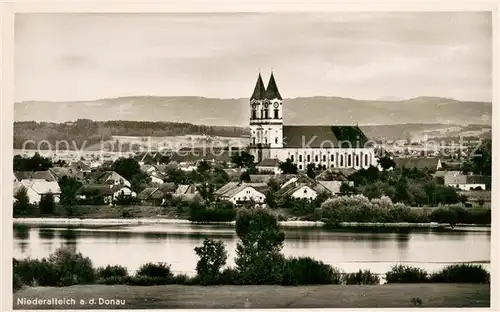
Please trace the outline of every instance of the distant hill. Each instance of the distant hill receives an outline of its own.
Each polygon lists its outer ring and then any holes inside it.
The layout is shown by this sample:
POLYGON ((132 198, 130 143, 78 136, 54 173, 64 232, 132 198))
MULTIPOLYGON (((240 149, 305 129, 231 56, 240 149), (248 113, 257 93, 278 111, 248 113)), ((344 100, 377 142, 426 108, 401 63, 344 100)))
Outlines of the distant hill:
MULTIPOLYGON (((63 122, 81 119, 89 119, 97 121, 117 120, 178 122, 219 126, 248 126, 249 110, 248 99, 222 99, 198 97, 169 97, 135 96, 91 101, 63 102, 30 101, 14 103, 14 121, 40 121, 63 122)), ((491 125, 492 106, 490 102, 467 102, 435 97, 420 97, 412 99, 396 101, 387 100, 369 101, 335 97, 304 97, 284 100, 284 124, 302 124, 331 125, 338 124, 387 125, 417 123, 455 125, 465 125, 470 124, 491 125)))

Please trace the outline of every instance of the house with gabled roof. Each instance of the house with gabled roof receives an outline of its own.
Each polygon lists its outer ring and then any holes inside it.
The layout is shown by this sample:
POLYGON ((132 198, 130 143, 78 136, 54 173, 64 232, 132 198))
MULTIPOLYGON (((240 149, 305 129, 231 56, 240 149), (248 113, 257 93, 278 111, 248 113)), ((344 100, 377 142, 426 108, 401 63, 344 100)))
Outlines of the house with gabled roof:
POLYGON ((48 181, 44 179, 24 179, 19 182, 14 182, 14 194, 18 192, 21 188, 25 188, 27 190, 27 194, 29 198, 30 203, 34 204, 39 203, 43 196, 51 194, 54 198, 54 202, 58 202, 60 197, 61 191, 60 187, 56 181, 48 181))
POLYGON ((105 184, 84 184, 76 191, 77 197, 84 200, 89 199, 93 197, 98 197, 103 199, 105 204, 110 204, 120 196, 125 196, 136 197, 137 195, 130 187, 125 185, 105 184))
POLYGON ((85 179, 88 184, 111 184, 119 186, 120 185, 131 187, 131 183, 126 179, 114 171, 94 171, 96 172, 91 172, 87 174, 86 173, 85 179))
POLYGON ((147 203, 154 205, 161 205, 169 194, 171 195, 175 192, 177 187, 174 183, 165 183, 157 187, 147 187, 141 192, 137 196, 142 202, 147 203))
POLYGON ((372 165, 376 166, 377 160, 374 145, 357 125, 284 125, 284 107, 285 103, 278 89, 273 71, 265 88, 260 72, 252 95, 249 101, 250 118, 249 122, 251 130, 250 152, 258 163, 266 159, 277 159, 282 162, 289 159, 296 165, 299 170, 306 170, 308 164, 314 164, 320 166, 339 168, 351 168, 356 169, 367 168, 372 165))
POLYGON ((251 185, 247 183, 243 182, 229 182, 214 192, 217 198, 233 202, 235 204, 251 201, 251 200, 257 203, 263 203, 265 200, 265 195, 261 192, 257 190, 251 185))
POLYGON ((282 172, 279 168, 281 162, 276 158, 266 158, 259 162, 256 166, 256 168, 259 172, 266 173, 280 174, 282 172))
POLYGON ((24 180, 43 180, 49 182, 53 182, 57 181, 56 177, 48 170, 43 170, 45 171, 14 171, 14 182, 20 182, 24 180))

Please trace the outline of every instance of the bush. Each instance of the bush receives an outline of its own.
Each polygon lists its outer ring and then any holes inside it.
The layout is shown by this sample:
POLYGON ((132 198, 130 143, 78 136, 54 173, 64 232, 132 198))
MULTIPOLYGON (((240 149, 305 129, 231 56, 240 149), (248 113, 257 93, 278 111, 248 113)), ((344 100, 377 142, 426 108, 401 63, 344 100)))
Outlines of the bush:
POLYGON ((21 279, 19 275, 15 274, 13 274, 13 292, 15 292, 20 289, 22 288, 23 284, 21 279))
POLYGON ((171 281, 173 284, 184 285, 193 285, 199 282, 197 278, 192 278, 185 274, 180 274, 174 276, 171 281))
POLYGON ((238 285, 242 284, 239 275, 238 271, 232 268, 227 268, 222 271, 222 272, 219 277, 219 279, 218 283, 224 285, 238 285))
POLYGON ((295 285, 328 284, 340 284, 341 280, 341 273, 337 270, 326 264, 321 261, 318 261, 308 257, 302 257, 298 258, 290 258, 285 261, 283 276, 281 284, 286 285, 295 285))
POLYGON ((53 264, 49 262, 45 259, 40 260, 36 259, 24 259, 26 260, 15 261, 13 269, 13 274, 18 276, 20 279, 22 284, 32 286, 59 286, 59 279, 57 267, 53 264))
POLYGON ((60 248, 54 253, 50 255, 48 260, 49 264, 48 267, 50 271, 50 266, 55 266, 56 274, 59 286, 67 286, 77 284, 92 284, 95 280, 95 272, 90 258, 84 257, 81 253, 77 253, 73 250, 68 248, 60 248))
POLYGON ((128 276, 128 272, 126 268, 122 266, 116 265, 113 266, 109 265, 105 267, 101 267, 96 270, 96 274, 98 278, 107 279, 105 278, 116 277, 123 277, 128 276))
POLYGON ((446 267, 440 271, 435 273, 431 274, 430 279, 431 282, 440 283, 489 283, 490 279, 490 275, 481 265, 463 264, 456 265, 451 265, 446 267))
POLYGON ((386 273, 386 279, 387 283, 422 283, 428 281, 428 274, 425 270, 418 268, 402 265, 394 265, 390 271, 386 273))
POLYGON ((159 263, 147 263, 141 266, 137 272, 136 276, 156 278, 170 279, 173 278, 173 273, 171 272, 170 265, 167 264, 162 262, 157 262, 159 263))
POLYGON ((373 273, 369 270, 359 270, 358 272, 345 274, 343 277, 343 282, 348 285, 376 285, 380 284, 380 279, 378 275, 374 273, 373 273))

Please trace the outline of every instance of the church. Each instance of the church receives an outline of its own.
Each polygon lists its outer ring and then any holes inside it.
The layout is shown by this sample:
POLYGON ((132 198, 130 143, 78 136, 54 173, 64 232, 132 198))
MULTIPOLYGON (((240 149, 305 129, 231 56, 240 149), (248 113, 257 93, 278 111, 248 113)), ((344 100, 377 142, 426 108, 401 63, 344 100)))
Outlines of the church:
POLYGON ((249 101, 251 134, 250 141, 250 153, 254 156, 257 163, 263 160, 276 159, 283 162, 289 159, 295 164, 299 170, 305 170, 308 164, 312 163, 330 168, 347 168, 356 169, 367 168, 371 165, 377 166, 377 160, 374 146, 369 144, 369 140, 357 125, 284 125, 283 120, 284 107, 285 103, 279 91, 272 72, 266 89, 260 74, 259 74, 253 93, 249 101))

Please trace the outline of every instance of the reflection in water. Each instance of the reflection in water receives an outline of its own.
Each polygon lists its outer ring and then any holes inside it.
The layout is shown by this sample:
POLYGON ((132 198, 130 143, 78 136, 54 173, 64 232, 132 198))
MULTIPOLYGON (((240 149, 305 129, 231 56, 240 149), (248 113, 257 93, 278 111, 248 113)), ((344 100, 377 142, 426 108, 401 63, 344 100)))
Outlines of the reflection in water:
POLYGON ((26 240, 29 239, 30 235, 30 230, 29 226, 21 224, 14 224, 14 228, 13 226, 14 232, 14 238, 22 240, 26 240))
POLYGON ((51 228, 40 228, 38 234, 39 232, 39 238, 43 240, 52 240, 55 236, 55 230, 51 228))
MULTIPOLYGON (((332 265, 347 272, 353 272, 359 269, 369 269, 377 273, 384 273, 395 263, 403 263, 420 267, 430 271, 455 262, 489 262, 490 232, 447 231, 432 229, 360 229, 326 230, 319 228, 299 228, 283 227, 286 239, 283 253, 287 256, 308 256, 332 265)), ((172 270, 178 273, 193 274, 198 258, 193 249, 201 244, 205 237, 222 240, 229 254, 228 265, 234 265, 234 261, 237 238, 232 225, 168 224, 154 224, 133 226, 127 225, 91 227, 14 227, 15 240, 14 257, 23 258, 28 256, 36 258, 46 257, 60 246, 72 247, 85 256, 89 256, 97 267, 113 264, 125 266, 132 272, 146 262, 164 261, 172 265, 172 270), (38 231, 38 235, 30 235, 32 231, 38 231)))

